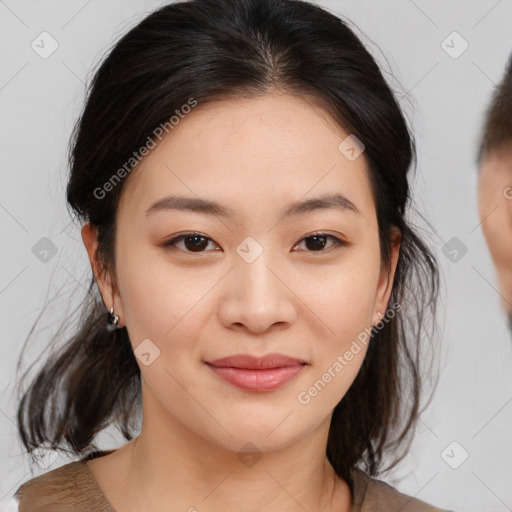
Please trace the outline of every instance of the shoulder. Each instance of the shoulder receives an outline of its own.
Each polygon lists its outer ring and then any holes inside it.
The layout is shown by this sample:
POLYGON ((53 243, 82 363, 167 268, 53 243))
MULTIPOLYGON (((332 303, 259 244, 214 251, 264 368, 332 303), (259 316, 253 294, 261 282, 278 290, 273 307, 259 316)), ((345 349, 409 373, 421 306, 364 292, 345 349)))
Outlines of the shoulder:
POLYGON ((414 497, 409 496, 402 493, 390 485, 380 480, 370 477, 361 470, 356 468, 352 470, 354 482, 354 491, 356 502, 359 501, 360 508, 361 512, 374 512, 372 511, 387 512, 454 512, 438 508, 414 497))
POLYGON ((85 463, 80 461, 75 461, 62 466, 31 479, 24 483, 17 489, 15 496, 19 501, 19 512, 56 512, 73 510, 75 512, 83 512, 92 510, 94 506, 98 505, 97 510, 101 510, 101 500, 96 491, 94 483, 91 479, 85 463))

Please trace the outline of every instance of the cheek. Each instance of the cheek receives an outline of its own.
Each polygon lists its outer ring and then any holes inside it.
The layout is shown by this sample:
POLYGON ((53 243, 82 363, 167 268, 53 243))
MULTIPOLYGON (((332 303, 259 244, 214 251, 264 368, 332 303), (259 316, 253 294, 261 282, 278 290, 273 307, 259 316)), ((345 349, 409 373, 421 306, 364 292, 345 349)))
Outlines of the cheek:
POLYGON ((182 330, 189 315, 194 313, 194 308, 208 289, 208 282, 202 272, 180 272, 173 269, 159 249, 141 244, 141 247, 132 246, 119 253, 117 271, 122 302, 127 328, 133 345, 137 346, 143 339, 150 338, 162 348, 164 340, 174 337, 175 333, 182 330))
POLYGON ((309 315, 313 322, 327 326, 311 345, 314 364, 309 385, 298 398, 301 403, 314 403, 314 407, 323 410, 332 410, 347 392, 359 372, 368 348, 370 337, 372 316, 378 280, 378 273, 374 267, 381 264, 378 259, 371 256, 367 258, 359 255, 331 275, 327 285, 317 285, 310 297, 316 315, 321 321, 316 320, 314 315, 309 315))
POLYGON ((340 264, 323 271, 321 276, 313 273, 305 279, 301 286, 300 295, 306 298, 305 301, 324 323, 328 329, 324 330, 328 339, 346 340, 348 336, 352 336, 371 323, 379 276, 380 262, 378 255, 378 247, 372 246, 371 250, 364 251, 354 250, 345 258, 341 258, 340 264))

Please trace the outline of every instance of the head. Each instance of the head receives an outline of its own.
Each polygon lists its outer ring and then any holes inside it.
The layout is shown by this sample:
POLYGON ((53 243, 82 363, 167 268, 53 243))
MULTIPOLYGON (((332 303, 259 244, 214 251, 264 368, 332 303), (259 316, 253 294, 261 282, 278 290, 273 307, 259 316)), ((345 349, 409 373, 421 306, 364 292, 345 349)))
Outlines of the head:
POLYGON ((178 421, 197 437, 236 453, 249 440, 262 452, 280 449, 301 439, 328 420, 330 427, 326 454, 337 473, 349 481, 349 469, 358 463, 375 475, 388 449, 399 449, 412 431, 421 405, 420 353, 427 313, 435 310, 439 272, 433 255, 405 219, 410 200, 409 173, 415 157, 414 141, 398 103, 373 58, 346 23, 315 5, 300 1, 240 0, 195 0, 168 5, 151 14, 119 40, 97 71, 72 139, 67 200, 82 225, 82 237, 91 262, 90 302, 85 305, 82 325, 53 364, 46 364, 34 385, 24 396, 19 408, 20 434, 29 451, 44 439, 61 448, 66 442, 76 454, 88 450, 96 433, 111 422, 119 426, 127 439, 132 439, 130 422, 143 400, 144 413, 178 421), (206 362, 241 352, 258 356, 277 352, 301 359, 307 364, 294 379, 269 393, 236 389, 217 378, 206 362), (48 423, 38 403, 52 398, 56 379, 64 381, 65 409, 48 423), (105 331, 105 314, 112 306, 119 317, 118 330, 105 331), (137 358, 138 346, 151 353, 147 365, 137 358), (295 411, 271 437, 267 435, 291 409, 295 411), (214 422, 203 410, 207 403, 216 413, 214 422), (32 425, 24 423, 30 410, 32 425))
POLYGON ((507 314, 510 327, 512 331, 512 54, 505 73, 496 89, 486 113, 478 156, 479 177, 478 182, 478 206, 482 229, 494 264, 497 277, 502 305, 507 314))

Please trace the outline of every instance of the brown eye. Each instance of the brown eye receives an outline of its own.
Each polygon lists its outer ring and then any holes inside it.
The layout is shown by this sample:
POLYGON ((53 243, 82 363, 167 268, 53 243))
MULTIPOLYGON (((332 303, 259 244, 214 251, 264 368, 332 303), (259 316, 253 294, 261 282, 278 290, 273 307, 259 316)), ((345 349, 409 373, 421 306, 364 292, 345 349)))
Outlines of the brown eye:
POLYGON ((163 244, 164 247, 172 248, 176 248, 178 247, 183 250, 186 252, 204 252, 204 250, 208 245, 209 241, 213 242, 211 239, 199 233, 188 233, 190 234, 181 235, 163 244), (183 242, 183 246, 179 247, 177 243, 183 242))
POLYGON ((346 245, 346 243, 334 236, 326 233, 315 233, 303 238, 301 242, 305 241, 306 247, 308 252, 327 252, 325 248, 329 239, 333 242, 328 248, 342 246, 346 245))

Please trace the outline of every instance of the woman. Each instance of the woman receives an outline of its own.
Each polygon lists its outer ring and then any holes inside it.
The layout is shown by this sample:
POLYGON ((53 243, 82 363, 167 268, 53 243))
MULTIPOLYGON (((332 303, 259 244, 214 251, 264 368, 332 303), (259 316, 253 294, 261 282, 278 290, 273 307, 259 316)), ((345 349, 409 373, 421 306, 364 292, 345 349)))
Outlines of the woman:
POLYGON ((405 219, 409 196, 408 173, 416 152, 402 112, 373 58, 344 22, 317 6, 294 0, 195 0, 163 6, 127 33, 115 46, 96 73, 72 142, 67 200, 83 224, 82 237, 94 273, 80 328, 56 357, 49 360, 23 396, 18 411, 20 437, 29 453, 44 443, 81 458, 28 481, 17 490, 21 510, 96 510, 126 512, 146 510, 349 511, 438 511, 434 506, 404 495, 378 479, 385 458, 395 457, 390 468, 404 456, 420 411, 420 342, 428 313, 434 313, 438 289, 438 267, 432 254, 405 219), (115 450, 98 451, 92 441, 97 433, 113 422, 129 442, 115 450), (134 420, 142 407, 140 431, 134 420))

